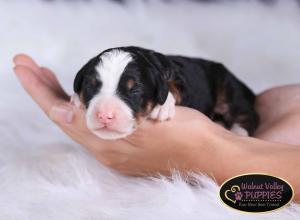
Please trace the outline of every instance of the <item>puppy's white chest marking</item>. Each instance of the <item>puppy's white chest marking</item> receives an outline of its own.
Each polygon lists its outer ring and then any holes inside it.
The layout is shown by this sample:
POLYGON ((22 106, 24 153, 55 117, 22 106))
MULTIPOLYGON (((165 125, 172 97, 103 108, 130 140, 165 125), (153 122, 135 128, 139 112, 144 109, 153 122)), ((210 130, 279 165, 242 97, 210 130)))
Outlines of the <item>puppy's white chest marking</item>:
POLYGON ((154 108, 150 114, 150 118, 154 120, 163 121, 165 121, 174 117, 175 115, 175 103, 176 101, 172 93, 170 91, 164 104, 162 105, 158 105, 155 107, 154 108))

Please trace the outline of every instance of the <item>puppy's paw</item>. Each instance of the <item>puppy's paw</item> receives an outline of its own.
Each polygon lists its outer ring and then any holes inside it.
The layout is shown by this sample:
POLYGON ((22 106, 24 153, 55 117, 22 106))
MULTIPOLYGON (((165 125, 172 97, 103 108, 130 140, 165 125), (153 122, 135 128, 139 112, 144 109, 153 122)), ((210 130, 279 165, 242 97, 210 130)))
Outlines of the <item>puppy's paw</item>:
POLYGON ((247 130, 239 125, 240 124, 233 124, 233 125, 230 130, 230 131, 238 135, 243 136, 249 136, 249 134, 247 130))
POLYGON ((70 99, 70 103, 72 104, 78 108, 80 108, 82 104, 81 103, 81 102, 79 97, 76 93, 72 95, 70 99))
POLYGON ((175 99, 173 95, 169 92, 166 100, 164 104, 155 106, 151 113, 150 114, 150 118, 154 120, 163 121, 165 121, 174 117, 175 115, 175 99))

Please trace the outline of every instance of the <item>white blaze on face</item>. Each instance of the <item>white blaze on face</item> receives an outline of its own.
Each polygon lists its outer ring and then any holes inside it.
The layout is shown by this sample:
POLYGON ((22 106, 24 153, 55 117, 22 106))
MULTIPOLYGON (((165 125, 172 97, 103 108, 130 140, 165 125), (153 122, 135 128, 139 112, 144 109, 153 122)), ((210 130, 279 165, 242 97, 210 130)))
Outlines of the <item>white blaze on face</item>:
POLYGON ((130 53, 115 49, 101 55, 101 61, 98 66, 95 67, 99 75, 98 76, 102 83, 102 86, 98 94, 95 95, 90 102, 86 116, 88 128, 99 137, 105 139, 115 139, 124 137, 132 133, 135 127, 135 120, 132 111, 126 103, 117 96, 116 92, 122 74, 128 63, 132 61, 130 53))

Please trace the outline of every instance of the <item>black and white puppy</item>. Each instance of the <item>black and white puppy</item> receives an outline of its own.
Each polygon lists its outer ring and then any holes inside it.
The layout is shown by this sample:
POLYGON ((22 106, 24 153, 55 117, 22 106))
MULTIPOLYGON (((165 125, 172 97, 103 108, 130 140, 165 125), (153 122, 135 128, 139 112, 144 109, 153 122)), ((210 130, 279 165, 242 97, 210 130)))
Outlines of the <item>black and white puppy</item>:
POLYGON ((165 55, 151 50, 137 47, 120 47, 106 50, 90 60, 77 74, 74 83, 75 94, 72 100, 77 106, 82 105, 86 110, 87 127, 96 135, 104 139, 116 139, 124 137, 133 132, 141 118, 150 118, 155 120, 164 121, 172 118, 175 114, 175 105, 185 106, 198 110, 217 122, 236 133, 243 135, 252 135, 258 124, 258 116, 254 109, 255 97, 254 93, 227 70, 222 64, 204 59, 165 55))

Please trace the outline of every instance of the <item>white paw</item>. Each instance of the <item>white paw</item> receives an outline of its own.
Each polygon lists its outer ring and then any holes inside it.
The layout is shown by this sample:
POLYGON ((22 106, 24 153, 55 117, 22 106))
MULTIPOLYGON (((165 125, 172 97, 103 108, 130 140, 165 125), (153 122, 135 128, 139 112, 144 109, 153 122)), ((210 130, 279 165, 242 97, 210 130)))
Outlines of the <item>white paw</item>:
POLYGON ((176 103, 174 96, 169 92, 166 100, 164 104, 155 106, 151 113, 150 114, 150 118, 154 120, 165 121, 174 117, 175 115, 175 101, 176 103))
POLYGON ((238 124, 233 124, 233 125, 230 130, 234 133, 241 136, 249 136, 249 134, 247 130, 242 127, 238 124))
POLYGON ((81 107, 81 102, 79 97, 76 93, 72 95, 70 99, 71 104, 75 105, 78 109, 79 108, 81 107))

